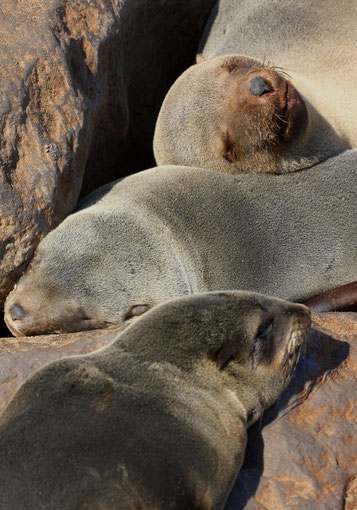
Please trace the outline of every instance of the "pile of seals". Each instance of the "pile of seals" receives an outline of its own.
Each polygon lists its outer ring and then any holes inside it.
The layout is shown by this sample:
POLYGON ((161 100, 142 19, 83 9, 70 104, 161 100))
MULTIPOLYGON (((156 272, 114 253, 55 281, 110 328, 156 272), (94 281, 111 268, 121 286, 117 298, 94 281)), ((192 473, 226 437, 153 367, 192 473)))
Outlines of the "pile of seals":
POLYGON ((351 53, 357 46, 357 4, 352 0, 344 0, 337 5, 323 0, 280 3, 276 0, 250 3, 245 0, 221 0, 213 10, 201 42, 202 58, 175 82, 163 103, 156 127, 154 146, 157 164, 172 165, 143 172, 98 190, 81 203, 78 210, 42 241, 27 272, 7 299, 5 306, 5 321, 16 336, 97 328, 120 323, 164 301, 187 293, 229 289, 246 289, 296 301, 302 301, 357 279, 357 231, 354 220, 357 212, 356 160, 357 134, 357 73, 351 53), (237 55, 233 51, 243 52, 253 57, 237 55), (267 64, 267 54, 276 65, 267 64), (176 166, 189 165, 190 169, 176 166))
POLYGON ((6 460, 0 470, 0 501, 5 508, 127 509, 132 508, 221 509, 242 462, 246 439, 245 429, 275 400, 287 384, 309 327, 309 310, 277 298, 303 301, 356 279, 357 214, 356 88, 356 71, 350 52, 357 41, 357 8, 351 0, 343 0, 337 8, 332 2, 289 2, 283 6, 276 0, 256 2, 221 0, 214 9, 202 42, 203 57, 179 78, 167 95, 158 119, 153 147, 159 166, 104 187, 86 197, 77 210, 41 242, 31 264, 5 303, 5 320, 15 336, 74 331, 134 322, 115 343, 98 353, 56 363, 39 372, 20 389, 0 421, 0 453, 6 460), (13 465, 26 472, 27 487, 14 479, 13 465), (340 42, 338 54, 332 53, 332 35, 340 42), (268 52, 276 65, 269 65, 262 54, 268 52), (319 40, 312 44, 318 22, 319 40), (271 298, 251 291, 277 296, 271 298))

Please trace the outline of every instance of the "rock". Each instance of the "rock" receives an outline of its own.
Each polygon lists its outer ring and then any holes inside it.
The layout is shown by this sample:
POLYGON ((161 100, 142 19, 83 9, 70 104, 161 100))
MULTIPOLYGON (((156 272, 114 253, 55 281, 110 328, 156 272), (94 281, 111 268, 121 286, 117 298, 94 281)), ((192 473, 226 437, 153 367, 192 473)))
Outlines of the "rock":
MULTIPOLYGON (((355 441, 356 435, 357 409, 354 405, 357 377, 357 313, 326 313, 313 315, 313 326, 319 330, 310 335, 305 355, 299 362, 294 379, 276 406, 266 411, 262 423, 251 426, 245 461, 224 510, 270 510, 285 509, 328 510, 340 508, 352 510, 357 506, 356 450, 355 441)), ((38 337, 0 339, 0 412, 22 382, 37 369, 49 362, 69 355, 90 352, 113 341, 123 328, 69 334, 38 337)))
POLYGON ((83 193, 127 173, 152 166, 153 158, 151 146, 155 120, 162 100, 172 82, 192 62, 202 27, 214 0, 192 0, 188 2, 177 0, 138 0, 134 2, 127 0, 30 0, 14 2, 0 1, 0 54, 2 71, 0 88, 0 310, 5 298, 29 261, 39 240, 73 210, 83 183, 83 193))
POLYGON ((0 414, 7 403, 21 384, 37 370, 49 363, 56 360, 73 355, 89 353, 111 343, 125 327, 120 326, 115 328, 58 335, 48 335, 18 339, 12 338, 4 338, 0 339, 0 414))

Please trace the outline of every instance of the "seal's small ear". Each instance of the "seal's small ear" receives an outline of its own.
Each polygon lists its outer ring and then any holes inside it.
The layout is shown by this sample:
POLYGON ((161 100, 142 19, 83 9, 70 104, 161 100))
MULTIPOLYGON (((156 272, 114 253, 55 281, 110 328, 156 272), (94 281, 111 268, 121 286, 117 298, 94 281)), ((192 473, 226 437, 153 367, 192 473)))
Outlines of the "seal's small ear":
POLYGON ((230 137, 227 129, 226 130, 222 130, 220 144, 220 151, 222 156, 229 162, 233 162, 237 161, 237 154, 235 144, 230 137))
POLYGON ((234 353, 231 345, 227 344, 222 347, 219 350, 216 355, 216 368, 221 371, 234 356, 234 353))
POLYGON ((131 319, 131 318, 142 315, 150 309, 150 306, 146 304, 141 304, 143 305, 136 305, 131 308, 125 316, 124 319, 125 320, 131 319))
POLYGON ((196 54, 196 64, 199 64, 205 61, 206 61, 206 60, 202 54, 196 54))

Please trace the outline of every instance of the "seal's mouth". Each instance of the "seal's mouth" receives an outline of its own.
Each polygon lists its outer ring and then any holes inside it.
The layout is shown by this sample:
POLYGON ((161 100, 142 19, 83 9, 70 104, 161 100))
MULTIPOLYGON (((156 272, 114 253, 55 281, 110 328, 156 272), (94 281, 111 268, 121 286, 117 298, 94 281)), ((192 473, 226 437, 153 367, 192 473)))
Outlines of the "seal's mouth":
POLYGON ((286 80, 286 84, 284 98, 284 105, 282 110, 279 109, 279 113, 276 115, 279 120, 278 137, 279 141, 287 140, 290 131, 295 101, 295 90, 293 86, 286 80))
POLYGON ((284 382, 290 379, 297 365, 302 354, 304 353, 305 349, 307 335, 310 328, 311 322, 310 315, 306 315, 306 320, 301 322, 297 325, 294 325, 290 334, 289 340, 285 349, 281 364, 284 382))
POLYGON ((254 69, 248 76, 249 103, 255 105, 260 105, 265 112, 269 120, 259 119, 262 123, 262 129, 264 132, 264 125, 269 150, 273 149, 271 146, 287 143, 296 137, 300 131, 300 118, 303 108, 301 99, 292 83, 276 70, 269 67, 264 67, 258 71, 254 69))
POLYGON ((278 129, 277 134, 278 142, 283 144, 298 140, 305 128, 307 123, 307 110, 304 102, 295 88, 289 81, 285 80, 286 86, 285 86, 283 107, 277 109, 275 116, 278 121, 277 124, 278 129))

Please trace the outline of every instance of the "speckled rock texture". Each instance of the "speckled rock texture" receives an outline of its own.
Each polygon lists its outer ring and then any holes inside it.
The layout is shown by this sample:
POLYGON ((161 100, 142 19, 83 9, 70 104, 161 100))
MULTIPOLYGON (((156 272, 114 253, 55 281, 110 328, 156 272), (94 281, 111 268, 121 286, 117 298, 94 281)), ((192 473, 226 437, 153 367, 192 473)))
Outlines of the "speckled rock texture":
POLYGON ((60 335, 48 335, 18 339, 13 337, 0 339, 0 414, 7 403, 20 385, 37 370, 49 363, 56 360, 73 355, 83 354, 92 352, 112 342, 125 327, 120 326, 110 329, 89 331, 77 333, 72 333, 60 335))
MULTIPOLYGON (((313 326, 320 331, 313 331, 309 338, 304 356, 300 361, 293 381, 276 406, 266 411, 261 424, 254 425, 249 431, 249 439, 245 462, 224 510, 283 510, 287 509, 308 510, 354 510, 357 506, 357 409, 356 404, 357 364, 357 313, 332 313, 313 315, 313 326)), ((51 361, 70 355, 90 352, 108 344, 116 338, 122 328, 109 329, 62 335, 53 335, 38 337, 0 339, 0 412, 22 382, 36 370, 51 361)))
POLYGON ((6 296, 23 271, 40 239, 60 222, 75 207, 81 188, 83 194, 103 183, 152 165, 152 138, 156 117, 164 95, 173 81, 192 62, 203 25, 214 0, 72 0, 0 0, 0 310, 6 296))

